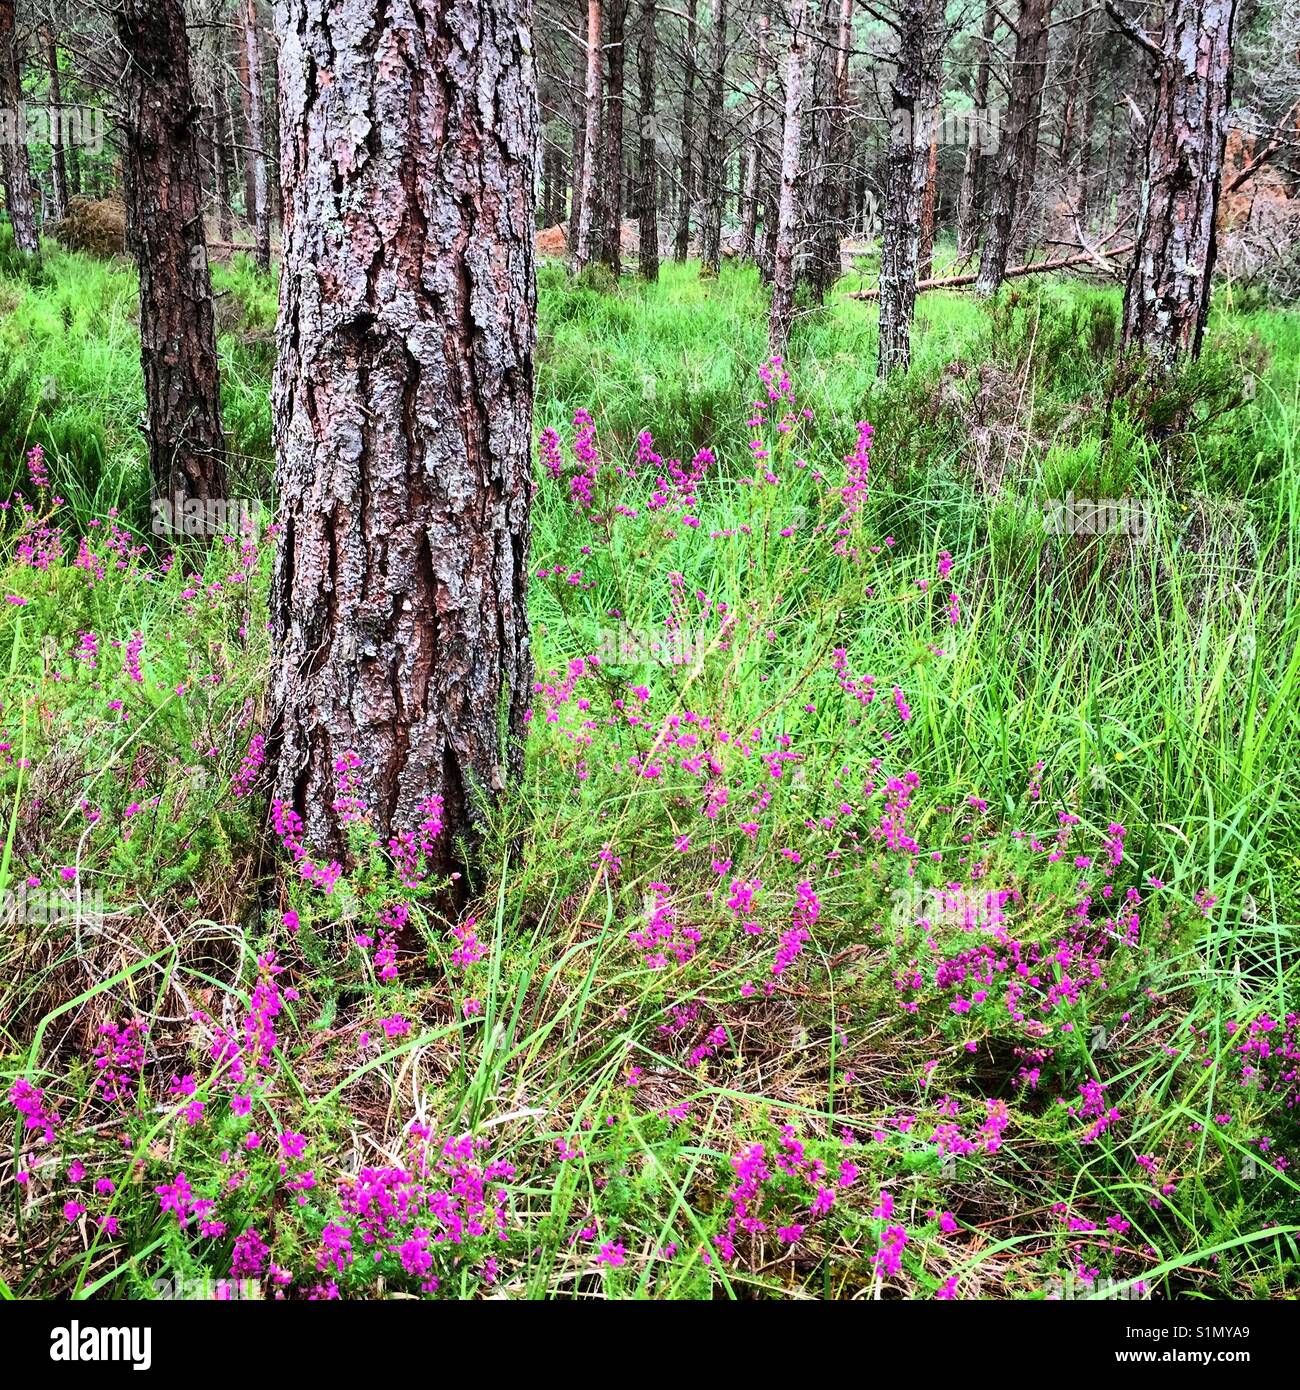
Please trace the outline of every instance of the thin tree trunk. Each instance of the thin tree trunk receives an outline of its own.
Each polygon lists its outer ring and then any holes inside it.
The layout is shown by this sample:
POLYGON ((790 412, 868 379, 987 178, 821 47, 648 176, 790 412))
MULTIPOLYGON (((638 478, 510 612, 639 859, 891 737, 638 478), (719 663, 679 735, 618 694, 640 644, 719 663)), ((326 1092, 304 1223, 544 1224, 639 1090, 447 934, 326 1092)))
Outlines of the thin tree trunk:
POLYGON ((159 530, 194 534, 186 522, 196 514, 210 524, 221 515, 205 507, 226 500, 226 476, 215 330, 203 212, 204 204, 185 18, 181 0, 126 0, 115 12, 116 31, 128 58, 124 69, 126 133, 123 167, 126 189, 128 239, 139 271, 141 355, 145 392, 150 473, 155 493, 155 522, 164 521, 159 530))
POLYGON ((0 0, 0 170, 3 174, 6 196, 6 205, 17 249, 24 254, 38 256, 40 251, 28 152, 25 140, 25 123, 21 118, 22 100, 14 0, 0 0))
POLYGON ((1082 21, 1086 25, 1082 75, 1079 102, 1077 167, 1074 182, 1074 204, 1080 225, 1086 228, 1089 222, 1091 189, 1091 161, 1097 90, 1096 35, 1090 15, 1082 21))
POLYGON ((285 0, 280 76, 285 202, 282 295, 274 402, 281 531, 272 588, 273 665, 268 746, 276 796, 301 818, 304 851, 341 856, 349 801, 360 800, 379 840, 420 832, 431 817, 444 824, 423 862, 435 874, 468 871, 490 806, 521 769, 531 672, 525 602, 531 490, 531 422, 536 298, 533 232, 537 124, 529 0, 490 0, 451 10, 436 0, 334 0, 285 0), (357 780, 345 800, 336 788, 340 759, 357 780), (331 101, 318 100, 321 73, 331 73, 331 101))
POLYGON ((918 276, 922 208, 928 172, 932 122, 936 111, 943 31, 942 0, 903 0, 897 10, 899 51, 891 91, 891 124, 888 153, 881 253, 878 376, 883 379, 896 370, 906 370, 910 362, 910 337, 918 276))
POLYGON ((51 167, 54 221, 60 221, 66 213, 69 199, 64 140, 61 83, 58 59, 58 48, 53 28, 46 27, 44 37, 49 86, 48 111, 50 127, 51 167))
POLYGON ((708 98, 708 114, 705 158, 702 175, 705 204, 701 238, 701 274, 715 276, 720 273, 721 255, 721 235, 726 183, 723 122, 727 15, 726 0, 712 0, 713 51, 708 98))
POLYGON ((1160 367, 1169 367, 1178 355, 1199 355, 1209 308, 1216 249, 1216 222, 1231 93, 1232 47, 1236 0, 1169 0, 1164 12, 1162 33, 1156 44, 1162 56, 1157 66, 1155 105, 1150 119, 1138 219, 1134 237, 1138 250, 1130 266, 1123 303, 1123 346, 1140 349, 1160 367))
POLYGON ((583 199, 586 125, 586 88, 588 53, 585 38, 586 14, 579 20, 573 84, 574 98, 572 116, 572 150, 571 199, 567 232, 567 245, 569 253, 576 258, 583 199))
POLYGON ((918 279, 925 280, 932 276, 937 196, 938 145, 938 125, 939 113, 937 109, 931 116, 931 133, 927 159, 925 187, 922 200, 917 273, 918 279))
POLYGON ((266 125, 263 110, 262 56, 256 0, 245 0, 243 22, 247 64, 249 75, 249 99, 248 108, 250 140, 253 148, 250 153, 253 202, 250 210, 255 230, 255 257, 258 268, 265 273, 270 268, 270 223, 268 197, 266 142, 266 125))
POLYGON ((232 179, 235 166, 233 147, 233 124, 225 71, 220 65, 215 75, 214 96, 214 133, 219 233, 222 239, 228 242, 233 239, 232 194, 232 179))
POLYGON ((981 235, 987 178, 989 111, 990 72, 994 34, 998 20, 996 6, 989 0, 985 7, 974 96, 976 126, 968 131, 962 182, 959 196, 957 256, 959 262, 964 263, 972 257, 981 235))
POLYGON ((242 142, 236 138, 236 149, 242 170, 244 189, 244 219, 251 223, 254 216, 256 199, 255 176, 251 157, 254 146, 252 134, 251 105, 251 84, 248 59, 248 48, 244 31, 243 15, 241 8, 239 25, 235 38, 241 116, 243 121, 242 142))
POLYGON ((605 140, 602 209, 604 219, 600 239, 601 248, 599 259, 608 266, 616 280, 621 272, 621 237, 623 205, 623 166, 625 27, 627 0, 607 0, 608 32, 606 47, 608 67, 604 127, 605 140))
POLYGON ((980 295, 992 295, 1003 281, 1011 250, 1015 216, 1021 199, 1027 188, 1027 172, 1030 161, 1029 141, 1036 140, 1035 106, 1040 94, 1042 72, 1037 63, 1040 40, 1046 33, 1051 0, 1021 0, 1018 17, 1011 96, 1003 129, 1001 149, 991 212, 976 286, 980 295))
POLYGON ((638 268, 640 276, 647 281, 658 281, 659 268, 657 170, 657 125, 655 107, 656 54, 656 0, 640 0, 641 27, 638 54, 639 63, 638 74, 641 102, 639 156, 639 233, 638 268))
POLYGON ((694 176, 693 143, 695 114, 694 105, 695 76, 698 64, 698 0, 685 0, 687 23, 687 48, 684 78, 681 135, 681 172, 680 209, 675 238, 674 255, 677 262, 684 262, 689 254, 691 219, 695 191, 694 176))
POLYGON ((750 144, 747 152, 743 188, 741 231, 738 249, 739 257, 750 259, 754 257, 760 177, 763 161, 766 94, 770 61, 769 44, 771 21, 770 13, 766 9, 760 14, 755 72, 755 100, 751 115, 750 144))
POLYGON ((598 208, 596 204, 596 174, 599 148, 602 76, 602 19, 601 0, 588 0, 585 134, 578 216, 578 230, 574 261, 575 273, 581 273, 593 258, 598 228, 598 208))
POLYGON ((1023 175, 1014 218, 1009 258, 1019 264, 1027 259, 1027 249, 1035 235, 1041 207, 1036 187, 1044 93, 1049 63, 1049 15, 1045 15, 1032 56, 1032 83, 1028 122, 1024 143, 1025 154, 1023 175))
POLYGON ((795 244, 798 228, 798 204, 797 187, 800 161, 806 52, 805 15, 804 0, 791 0, 789 15, 791 33, 787 55, 780 191, 773 256, 772 296, 769 323, 769 349, 774 356, 784 354, 793 321, 795 244))

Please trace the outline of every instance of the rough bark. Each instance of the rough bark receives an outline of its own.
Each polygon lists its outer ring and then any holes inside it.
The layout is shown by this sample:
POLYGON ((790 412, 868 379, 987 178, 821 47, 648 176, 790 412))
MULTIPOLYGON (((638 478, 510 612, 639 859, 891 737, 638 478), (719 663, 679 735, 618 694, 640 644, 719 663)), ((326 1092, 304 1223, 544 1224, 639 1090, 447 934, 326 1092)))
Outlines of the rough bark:
POLYGON ((686 59, 684 76, 681 133, 680 208, 675 235, 674 256, 676 261, 683 262, 688 258, 695 187, 694 179, 695 171, 693 155, 694 122, 695 118, 694 101, 695 80, 698 63, 698 0, 685 0, 687 25, 686 38, 686 59))
MULTIPOLYGON (((490 805, 520 771, 531 674, 525 605, 531 488, 531 421, 536 302, 533 215, 538 134, 529 0, 476 0, 450 9, 435 0, 338 0, 324 13, 318 0, 282 0, 280 72, 284 237, 278 360, 274 387, 280 534, 271 595, 274 652, 268 745, 276 795, 302 818, 304 847, 313 854, 340 854, 342 808, 336 804, 336 760, 349 753, 359 760, 358 796, 381 839, 417 830, 431 796, 442 797, 444 830, 434 844, 433 870, 466 872, 490 805)), ((590 30, 599 56, 599 9, 590 30)))
POLYGON ((17 249, 25 254, 39 255, 39 245, 28 151, 25 142, 25 123, 21 118, 22 100, 14 0, 0 0, 0 171, 3 175, 7 210, 17 249))
POLYGON ((1237 0, 1168 0, 1160 36, 1154 108, 1148 120, 1143 180, 1134 239, 1138 248, 1126 282, 1123 309, 1123 345, 1139 349, 1161 367, 1168 367, 1178 355, 1199 355, 1208 314, 1216 248, 1215 225, 1231 96, 1233 26, 1237 0))
POLYGON ((769 325, 769 348, 773 355, 782 355, 788 342, 793 316, 795 270, 795 245, 798 228, 798 180, 801 143, 806 52, 805 13, 803 0, 792 0, 789 10, 791 32, 787 56, 780 187, 773 252, 772 291, 769 325))
POLYGON ((896 11, 898 22, 898 51, 891 91, 891 122, 887 160, 881 248, 878 376, 884 378, 896 370, 905 370, 910 363, 910 336, 918 276, 922 209, 928 173, 932 126, 936 111, 943 36, 942 0, 902 0, 896 11))
POLYGON ((1011 251, 1016 212, 1027 185, 1031 137, 1036 143, 1037 127, 1034 110, 1041 97, 1042 70, 1038 64, 1040 40, 1045 40, 1051 0, 1021 0, 1018 16, 1011 94, 1003 129, 992 203, 976 286, 980 295, 993 295, 1004 278, 1011 251))
POLYGON ((656 0, 640 0, 640 35, 638 53, 638 76, 641 108, 640 114, 638 212, 639 219, 638 272, 647 281, 657 281, 659 272, 657 165, 657 122, 655 105, 656 55, 656 0))
POLYGON ((978 134, 968 131, 958 209, 957 260, 963 264, 972 257, 981 236, 989 154, 988 141, 982 137, 989 112, 990 71, 994 33, 999 19, 994 3, 986 3, 982 28, 974 94, 974 103, 978 134))
POLYGON ((760 182, 765 152, 765 110, 770 61, 769 43, 771 22, 770 14, 766 9, 760 14, 755 69, 755 96, 750 122, 750 142, 745 157, 745 173, 743 183, 741 227, 737 254, 749 260, 754 257, 760 182))
POLYGON ((713 40, 708 92, 706 145, 701 177, 704 207, 701 231, 701 274, 716 276, 721 270, 721 234, 726 181, 723 122, 723 104, 725 73, 727 15, 726 0, 712 0, 711 20, 713 40))
POLYGON ((583 146, 583 158, 577 216, 578 226, 574 257, 574 272, 581 273, 591 261, 595 252, 599 222, 596 175, 599 148, 602 78, 602 13, 601 0, 588 0, 585 128, 583 146))
MULTIPOLYGON (((124 96, 126 135, 123 165, 127 211, 127 238, 139 271, 141 356, 144 381, 149 462, 156 503, 214 502, 226 499, 226 477, 214 319, 203 212, 204 204, 188 43, 182 0, 125 0, 115 12, 117 34, 126 53, 124 96)), ((182 518, 170 513, 173 530, 181 530, 182 518)))

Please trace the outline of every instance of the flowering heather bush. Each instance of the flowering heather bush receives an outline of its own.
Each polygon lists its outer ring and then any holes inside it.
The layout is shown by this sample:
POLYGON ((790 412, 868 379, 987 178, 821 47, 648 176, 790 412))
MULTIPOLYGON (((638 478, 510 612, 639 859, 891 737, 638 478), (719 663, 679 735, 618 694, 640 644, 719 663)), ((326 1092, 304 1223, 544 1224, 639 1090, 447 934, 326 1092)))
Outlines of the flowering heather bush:
MULTIPOLYGON (((1175 728, 1236 748, 1246 691, 1183 709, 1181 670, 1156 711, 1121 659, 1096 676, 1080 655, 1103 631, 1068 592, 1011 585, 985 512, 928 510, 899 489, 884 430, 804 399, 788 364, 772 359, 734 411, 748 448, 605 429, 593 402, 540 430, 531 606, 536 657, 525 783, 490 834, 484 884, 454 917, 431 863, 446 827, 437 797, 408 831, 377 840, 355 752, 337 750, 334 795, 347 850, 323 863, 305 849, 298 815, 265 794, 265 599, 273 534, 224 536, 197 574, 152 553, 113 515, 78 534, 38 449, 23 461, 32 487, 3 513, 9 680, 0 712, 0 773, 9 803, 10 978, 2 996, 10 1141, 0 1167, 7 1222, 24 1232, 11 1290, 149 1297, 162 1279, 216 1298, 816 1295, 1034 1298, 1120 1285, 1138 1294, 1274 1292, 1285 1278, 1270 1242, 1295 1229, 1299 1043, 1292 997, 1297 959, 1259 866, 1274 823, 1244 781, 1225 811, 1252 852, 1155 777, 1181 775, 1175 728)), ((1255 774, 1283 748, 1255 735, 1255 774)), ((1270 686, 1261 710, 1291 697, 1270 686)))

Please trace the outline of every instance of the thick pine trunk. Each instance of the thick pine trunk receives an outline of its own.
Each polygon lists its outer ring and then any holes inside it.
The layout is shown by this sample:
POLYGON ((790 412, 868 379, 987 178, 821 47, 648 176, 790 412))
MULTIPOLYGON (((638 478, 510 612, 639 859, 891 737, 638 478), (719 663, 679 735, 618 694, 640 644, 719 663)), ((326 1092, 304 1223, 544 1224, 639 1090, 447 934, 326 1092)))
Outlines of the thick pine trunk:
MULTIPOLYGON (((463 872, 473 858, 487 808, 522 767, 524 724, 531 678, 526 609, 536 297, 533 224, 537 127, 530 0, 478 0, 449 9, 435 0, 337 0, 326 14, 317 0, 284 0, 280 68, 284 241, 278 357, 274 391, 280 531, 271 602, 275 659, 269 697, 275 796, 301 816, 308 851, 338 855, 342 849, 335 766, 344 753, 359 759, 359 796, 380 839, 418 829, 432 796, 442 797, 444 830, 435 843, 434 869, 463 872)), ((590 30, 599 57, 599 9, 590 30)))
POLYGON ((767 86, 770 61, 769 42, 771 21, 769 12, 765 10, 760 14, 755 72, 755 96, 750 125, 750 143, 745 155, 745 171, 743 183, 741 226, 738 255, 748 260, 754 257, 760 182, 764 157, 767 86))
POLYGON ((936 112, 943 37, 942 0, 903 0, 897 11, 899 25, 896 69, 891 88, 891 123, 887 162, 881 250, 878 376, 883 379, 895 370, 906 370, 910 361, 910 332, 914 312, 920 250, 922 212, 928 173, 933 120, 936 112))
POLYGON ((1215 227, 1231 93, 1231 59, 1236 0, 1168 0, 1158 45, 1164 57, 1157 66, 1155 104, 1147 123, 1147 142, 1135 241, 1137 249, 1130 266, 1123 303, 1123 345, 1140 349, 1159 366, 1168 367, 1179 354, 1198 356, 1208 314, 1216 250, 1215 227))
POLYGON ((986 3, 981 35, 980 54, 977 68, 974 97, 977 126, 975 131, 969 131, 959 198, 957 244, 958 263, 966 263, 973 255, 981 236, 987 179, 988 141, 985 137, 989 115, 990 72, 994 34, 998 20, 995 4, 986 3))
POLYGON ((638 78, 640 90, 639 182, 638 195, 639 231, 638 268, 640 277, 648 281, 657 281, 659 274, 657 161, 657 123, 655 105, 656 56, 656 0, 640 0, 640 36, 638 54, 638 78))
POLYGON ((252 203, 249 209, 255 232, 255 260, 260 270, 267 271, 270 265, 270 218, 268 201, 267 136, 263 102, 262 55, 256 0, 245 0, 243 12, 244 41, 249 80, 248 115, 250 144, 249 159, 251 170, 252 203))
POLYGON ((715 276, 720 272, 722 223, 726 181, 723 122, 723 104, 725 73, 727 14, 726 0, 712 0, 711 16, 713 45, 708 94, 706 147, 701 179, 704 198, 704 211, 701 230, 701 274, 715 276))
POLYGON ((27 255, 39 255, 39 245, 28 151, 25 142, 25 123, 21 118, 21 84, 16 29, 14 0, 0 0, 0 171, 3 175, 7 210, 17 248, 27 255))
POLYGON ((1018 18, 1011 95, 1004 124, 993 198, 976 287, 979 295, 992 295, 1002 283, 1010 257, 1016 212, 1027 185, 1031 137, 1036 143, 1037 127, 1035 112, 1041 91, 1042 71, 1038 65, 1040 42, 1045 40, 1051 0, 1021 0, 1018 18))
POLYGON ((779 200, 775 222, 775 236, 772 257, 772 292, 769 325, 769 349, 774 356, 784 353, 792 325, 795 281, 795 245, 798 232, 798 184, 804 92, 806 36, 804 31, 805 13, 803 0, 791 0, 789 15, 791 33, 787 57, 779 200))
POLYGON ((674 257, 677 262, 684 262, 688 258, 691 229, 691 218, 695 193, 693 148, 695 111, 694 94, 696 73, 698 65, 698 0, 685 0, 687 25, 686 34, 686 60, 684 77, 681 131, 681 160, 679 202, 680 208, 675 234, 674 257))
MULTIPOLYGON (((126 134, 123 169, 126 192, 128 241, 139 271, 141 354, 146 402, 149 461, 156 502, 173 507, 177 501, 226 499, 226 477, 213 306, 208 263, 195 102, 190 73, 188 44, 182 0, 125 0, 115 13, 116 30, 127 55, 124 83, 126 134)), ((168 510, 173 530, 182 528, 183 518, 168 510)))
POLYGON ((585 124, 580 194, 575 187, 578 202, 574 270, 579 274, 589 265, 595 254, 600 226, 600 208, 597 198, 597 172, 600 162, 600 128, 602 77, 602 13, 601 0, 588 0, 585 124))

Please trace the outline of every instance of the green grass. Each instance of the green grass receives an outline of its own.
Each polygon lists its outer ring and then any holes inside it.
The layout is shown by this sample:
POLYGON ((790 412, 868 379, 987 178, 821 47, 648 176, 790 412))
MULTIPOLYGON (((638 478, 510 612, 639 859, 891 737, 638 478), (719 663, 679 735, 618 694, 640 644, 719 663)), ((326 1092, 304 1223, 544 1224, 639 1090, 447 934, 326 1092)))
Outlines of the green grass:
MULTIPOLYGON (((591 410, 602 460, 598 520, 579 513, 561 481, 538 477, 530 593, 537 699, 526 779, 495 825, 475 927, 481 958, 456 962, 434 893, 404 889, 360 837, 345 885, 274 887, 263 806, 229 792, 251 738, 262 726, 268 557, 218 547, 200 585, 88 525, 111 505, 135 522, 145 510, 132 282, 128 272, 54 252, 34 285, 0 280, 1 459, 20 477, 21 449, 40 440, 66 504, 62 526, 69 562, 83 530, 105 570, 20 564, 9 520, 3 592, 27 603, 0 605, 5 801, 2 889, 64 868, 104 895, 104 916, 12 929, 0 993, 5 1078, 29 1077, 79 1121, 59 1134, 61 1164, 75 1156, 118 1182, 109 1200, 84 1201, 121 1222, 115 1237, 62 1216, 63 1168, 7 1187, 4 1281, 14 1293, 146 1296, 154 1277, 229 1275, 234 1237, 253 1226, 300 1289, 335 1277, 345 1294, 371 1295, 370 1267, 316 1268, 350 1164, 393 1164, 419 1114, 440 1137, 471 1132, 515 1174, 501 1182, 508 1237, 436 1257, 440 1293, 510 1297, 933 1296, 948 1279, 961 1297, 1100 1296, 1108 1280, 1164 1295, 1294 1295, 1298 1156, 1294 1083, 1276 1054, 1243 1084, 1242 1029, 1294 1009, 1300 919, 1300 318, 1218 307, 1203 362, 1154 394, 1116 360, 1118 293, 1071 283, 1013 286, 993 307, 955 293, 921 299, 913 371, 884 388, 874 380, 874 308, 839 296, 799 317, 789 355, 798 403, 812 412, 771 439, 773 486, 753 479, 747 422, 765 352, 764 296, 752 271, 728 265, 717 282, 668 264, 659 285, 572 286, 558 267, 543 268, 536 422, 571 442, 574 411, 591 410), (281 1002, 277 1050, 249 1119, 228 1105, 229 1063, 191 1014, 237 1022, 259 977, 258 956, 273 945, 299 997, 281 1002), (91 1092, 95 1031, 104 1019, 152 1022, 138 1115, 118 1115, 128 1148, 100 1139, 106 1103, 91 1092), (651 504, 656 468, 619 476, 644 429, 662 456, 716 455, 698 489, 698 528, 651 504), (1142 509, 1143 537, 1058 535, 1044 529, 1044 506, 1066 495, 1123 499, 1142 509), (225 1233, 207 1239, 160 1213, 152 1188, 184 1170, 197 1191, 217 1196, 225 1233), (302 1206, 271 1155, 241 1148, 249 1127, 307 1135, 316 1184, 302 1206), (762 1143, 768 1172, 747 1197, 768 1230, 738 1237, 733 1259, 716 1243, 726 1232, 739 1159, 762 1143), (371 950, 352 941, 397 896, 411 903, 397 979, 381 979, 371 950), (825 1170, 836 1200, 823 1216, 807 1213, 820 1177, 777 1180, 785 1124, 825 1170), (659 892, 690 958, 651 968, 628 933, 645 931, 659 892), (862 510, 844 522, 845 460, 859 420, 876 425, 862 510), (915 774, 905 829, 916 856, 881 843, 887 778, 915 774), (1026 977, 1011 966, 978 1001, 964 952, 1011 949, 1034 961, 1026 977), (977 925, 934 910, 942 885, 1006 895, 977 925), (820 912, 781 973, 772 972, 803 882, 820 912), (1069 1112, 1094 1080, 1120 1116, 1086 1142, 1089 1119, 1069 1112), (684 631, 690 659, 666 665, 618 635, 665 641, 684 631), (206 1116, 190 1127, 168 1081, 192 1076, 206 1116), (897 1273, 875 1260, 886 1226, 909 1232, 897 1273), (876 697, 862 704, 840 687, 835 651, 855 678, 874 677, 876 697), (1005 980, 1035 976, 1022 1019, 1005 1006, 1005 980), (955 1122, 972 1151, 945 1154, 931 1136, 955 1122), (141 638, 143 681, 122 675, 122 648, 141 638), (759 880, 752 909, 728 907, 735 880, 759 880), (1140 928, 1127 943, 1119 905, 1137 891, 1140 928), (1189 403, 1193 427, 1173 436, 1158 425, 1189 403), (1102 870, 1115 821, 1126 829, 1112 872, 1102 870), (411 1026, 389 1039, 378 1020, 400 1014, 411 1026), (73 654, 98 634, 97 666, 73 654), (1085 1225, 1131 1224, 1103 1241, 1085 1225), (291 907, 302 919, 290 937, 281 920, 291 907)), ((274 289, 245 261, 217 273, 225 413, 250 488, 268 485, 274 289)), ((419 1289, 390 1253, 389 1288, 419 1289)))

